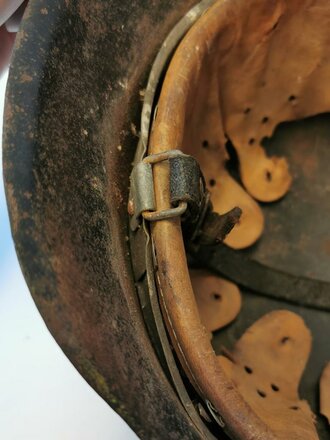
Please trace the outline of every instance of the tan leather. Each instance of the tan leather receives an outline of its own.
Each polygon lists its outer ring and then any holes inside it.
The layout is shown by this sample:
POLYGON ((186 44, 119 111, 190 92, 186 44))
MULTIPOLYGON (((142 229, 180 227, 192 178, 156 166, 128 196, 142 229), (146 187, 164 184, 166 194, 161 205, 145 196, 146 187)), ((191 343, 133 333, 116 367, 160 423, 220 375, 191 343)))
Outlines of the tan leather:
POLYGON ((234 283, 219 277, 212 275, 205 271, 201 270, 190 270, 190 276, 195 297, 198 308, 201 321, 207 331, 212 332, 224 327, 233 321, 237 316, 241 308, 241 295, 239 289, 234 283))
POLYGON ((279 439, 288 440, 310 440, 318 438, 314 424, 314 417, 307 402, 299 399, 298 388, 300 380, 311 350, 311 334, 300 317, 289 311, 279 310, 265 315, 250 327, 237 342, 234 349, 230 354, 230 359, 220 355, 219 361, 242 395, 259 417, 272 429, 279 439))
POLYGON ((237 205, 242 209, 242 215, 239 222, 225 239, 225 243, 231 247, 237 249, 245 248, 253 244, 262 234, 264 226, 264 219, 261 209, 258 204, 230 175, 226 169, 226 163, 228 156, 225 147, 226 140, 221 123, 220 104, 217 93, 213 92, 219 89, 217 71, 209 72, 209 65, 201 69, 199 85, 194 96, 194 111, 187 119, 182 148, 197 159, 205 178, 208 190, 210 191, 214 210, 220 213, 229 211, 237 205))
POLYGON ((330 423, 330 361, 325 367, 322 373, 320 381, 320 413, 326 417, 328 421, 329 425, 330 423))
MULTIPOLYGON (((209 71, 211 80, 213 68, 217 74, 218 86, 214 91, 219 97, 221 117, 218 121, 219 163, 223 154, 224 132, 230 138, 239 156, 241 178, 246 189, 258 200, 270 201, 280 198, 289 190, 291 180, 286 159, 268 158, 260 144, 262 137, 270 136, 278 122, 300 118, 330 109, 330 89, 326 87, 329 74, 330 3, 326 0, 223 0, 218 2, 204 14, 188 33, 179 46, 171 62, 163 84, 150 140, 149 153, 158 153, 166 150, 188 148, 190 122, 198 105, 195 101, 204 71, 209 71)), ((223 419, 227 430, 233 438, 252 439, 279 439, 277 431, 254 408, 239 391, 218 360, 211 346, 208 333, 202 325, 190 281, 179 219, 159 221, 151 226, 158 267, 157 275, 163 310, 173 344, 188 376, 202 397, 211 401, 223 419)), ((169 171, 166 162, 154 165, 154 180, 157 209, 169 209, 169 171)), ((256 209, 251 200, 247 198, 252 210, 256 209)))

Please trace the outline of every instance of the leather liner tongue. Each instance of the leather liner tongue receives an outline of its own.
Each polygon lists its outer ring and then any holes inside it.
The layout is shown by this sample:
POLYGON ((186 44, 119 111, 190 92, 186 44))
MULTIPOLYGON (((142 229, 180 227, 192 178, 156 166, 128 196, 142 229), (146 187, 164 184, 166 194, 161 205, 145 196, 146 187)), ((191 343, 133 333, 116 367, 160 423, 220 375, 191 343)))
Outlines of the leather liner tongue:
POLYGON ((233 283, 217 276, 211 275, 204 271, 198 270, 191 270, 190 275, 193 288, 202 323, 209 332, 213 332, 224 327, 233 321, 239 313, 241 308, 241 295, 237 286, 233 283))
POLYGON ((236 385, 241 394, 256 413, 272 430, 280 439, 301 440, 317 439, 318 437, 314 424, 314 416, 307 402, 299 399, 298 388, 300 380, 311 350, 311 334, 300 317, 292 312, 282 310, 278 310, 265 315, 251 326, 238 341, 230 357, 219 356, 219 362, 236 385))

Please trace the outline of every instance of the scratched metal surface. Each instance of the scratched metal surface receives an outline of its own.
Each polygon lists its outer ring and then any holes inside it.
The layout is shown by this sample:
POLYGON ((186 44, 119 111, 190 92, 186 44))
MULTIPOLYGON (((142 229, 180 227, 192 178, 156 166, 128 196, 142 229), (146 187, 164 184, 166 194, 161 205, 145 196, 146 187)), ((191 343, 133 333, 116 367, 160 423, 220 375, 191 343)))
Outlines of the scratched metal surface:
POLYGON ((297 275, 330 282, 330 175, 329 171, 330 157, 330 115, 324 114, 301 121, 286 123, 280 125, 275 132, 274 136, 264 142, 267 152, 272 155, 282 155, 287 158, 293 178, 292 188, 283 199, 275 203, 262 205, 266 221, 265 231, 261 239, 254 247, 247 251, 250 257, 268 266, 297 275))

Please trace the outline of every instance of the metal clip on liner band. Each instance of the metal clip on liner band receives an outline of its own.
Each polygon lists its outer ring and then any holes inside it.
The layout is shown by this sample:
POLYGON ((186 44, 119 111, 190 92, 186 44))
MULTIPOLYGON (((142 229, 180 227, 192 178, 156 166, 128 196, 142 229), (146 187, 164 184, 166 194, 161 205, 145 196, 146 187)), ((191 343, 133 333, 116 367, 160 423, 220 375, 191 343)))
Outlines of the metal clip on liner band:
MULTIPOLYGON (((157 211, 153 211, 149 212, 145 211, 142 214, 143 218, 149 221, 157 221, 171 218, 183 215, 187 209, 187 202, 181 201, 177 207, 165 210, 157 211)), ((171 158, 175 158, 180 156, 184 156, 189 157, 183 153, 179 150, 171 150, 164 153, 150 155, 144 158, 143 162, 147 164, 153 164, 161 162, 167 160, 171 158)))
POLYGON ((200 200, 204 195, 204 186, 201 182, 202 177, 199 166, 195 159, 190 156, 183 153, 179 150, 170 150, 163 153, 147 156, 140 162, 134 166, 131 176, 131 189, 129 201, 129 211, 131 215, 131 219, 130 224, 133 231, 137 229, 141 221, 141 217, 149 221, 157 221, 171 218, 183 215, 187 211, 188 205, 199 205, 200 200), (170 162, 170 172, 171 202, 174 206, 169 209, 158 211, 156 209, 153 181, 152 165, 167 160, 170 162))

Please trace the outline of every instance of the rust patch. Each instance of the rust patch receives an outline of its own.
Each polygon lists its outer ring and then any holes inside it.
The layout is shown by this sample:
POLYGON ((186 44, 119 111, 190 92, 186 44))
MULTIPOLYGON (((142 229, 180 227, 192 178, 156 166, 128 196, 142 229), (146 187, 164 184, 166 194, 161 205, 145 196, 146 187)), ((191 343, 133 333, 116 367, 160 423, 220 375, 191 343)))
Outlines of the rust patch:
POLYGON ((33 77, 32 76, 25 73, 22 73, 21 78, 20 76, 20 81, 23 83, 27 83, 32 81, 33 79, 33 77))

